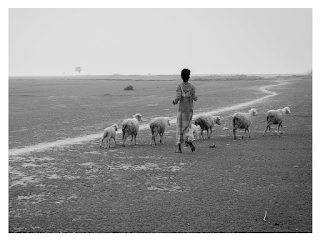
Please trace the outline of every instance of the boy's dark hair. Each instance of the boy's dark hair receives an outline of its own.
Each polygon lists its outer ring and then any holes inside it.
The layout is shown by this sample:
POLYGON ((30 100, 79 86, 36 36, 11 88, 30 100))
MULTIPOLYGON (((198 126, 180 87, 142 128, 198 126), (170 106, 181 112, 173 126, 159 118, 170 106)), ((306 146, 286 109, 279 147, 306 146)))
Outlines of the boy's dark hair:
POLYGON ((185 83, 186 82, 189 80, 190 74, 190 70, 185 68, 181 71, 181 77, 185 83))

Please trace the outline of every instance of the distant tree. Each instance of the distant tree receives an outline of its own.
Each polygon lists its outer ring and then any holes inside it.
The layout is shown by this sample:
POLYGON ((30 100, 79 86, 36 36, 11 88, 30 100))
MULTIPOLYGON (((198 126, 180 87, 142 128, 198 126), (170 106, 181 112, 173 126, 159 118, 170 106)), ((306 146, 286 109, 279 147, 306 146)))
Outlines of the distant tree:
POLYGON ((75 70, 77 73, 78 71, 79 75, 82 70, 82 68, 80 67, 76 67, 75 70))

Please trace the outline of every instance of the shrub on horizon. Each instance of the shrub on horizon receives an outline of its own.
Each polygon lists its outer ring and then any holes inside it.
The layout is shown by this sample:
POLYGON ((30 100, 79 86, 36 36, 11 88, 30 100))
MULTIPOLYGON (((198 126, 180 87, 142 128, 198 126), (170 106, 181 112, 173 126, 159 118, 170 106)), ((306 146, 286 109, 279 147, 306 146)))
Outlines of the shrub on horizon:
POLYGON ((126 90, 133 90, 133 86, 132 85, 128 85, 123 89, 126 90))

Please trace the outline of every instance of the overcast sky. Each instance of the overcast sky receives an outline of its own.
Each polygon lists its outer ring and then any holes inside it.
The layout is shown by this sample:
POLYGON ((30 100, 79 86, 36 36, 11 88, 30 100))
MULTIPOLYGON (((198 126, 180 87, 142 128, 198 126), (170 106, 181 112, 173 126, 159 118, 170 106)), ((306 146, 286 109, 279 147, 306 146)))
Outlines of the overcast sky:
POLYGON ((75 75, 74 68, 78 66, 82 67, 81 75, 118 74, 177 74, 185 67, 191 69, 192 74, 260 74, 303 73, 312 68, 312 9, 234 9, 195 8, 191 9, 9 9, 9 76, 24 75, 75 75))

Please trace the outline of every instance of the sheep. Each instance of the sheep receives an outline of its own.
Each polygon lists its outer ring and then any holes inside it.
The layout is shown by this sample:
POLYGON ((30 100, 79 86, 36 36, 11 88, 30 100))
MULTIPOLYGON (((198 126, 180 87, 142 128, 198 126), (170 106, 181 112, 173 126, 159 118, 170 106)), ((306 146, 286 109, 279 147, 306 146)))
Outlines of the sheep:
POLYGON ((283 109, 271 110, 267 111, 266 116, 267 122, 267 126, 263 135, 264 137, 267 130, 268 128, 270 132, 270 136, 272 136, 271 127, 272 124, 278 124, 278 135, 279 133, 279 129, 281 126, 281 134, 283 134, 283 128, 282 123, 286 114, 291 114, 290 108, 288 107, 284 107, 283 109))
POLYGON ((241 129, 245 129, 245 131, 242 137, 243 140, 245 133, 246 135, 246 131, 248 131, 249 138, 251 138, 249 131, 249 126, 252 124, 253 120, 253 116, 257 116, 258 113, 256 109, 252 108, 254 109, 250 109, 248 113, 246 113, 238 112, 232 115, 233 127, 233 132, 234 140, 236 140, 236 131, 238 128, 241 129))
POLYGON ((199 135, 201 127, 198 125, 197 127, 195 124, 191 124, 190 130, 193 136, 196 136, 196 139, 199 139, 199 135))
POLYGON ((127 119, 123 120, 122 125, 122 138, 123 142, 122 146, 125 146, 125 141, 128 136, 131 135, 132 138, 131 141, 134 139, 134 145, 136 145, 136 137, 138 133, 139 129, 139 122, 142 122, 142 116, 140 113, 136 113, 136 114, 132 116, 132 118, 127 119))
POLYGON ((106 128, 105 128, 101 139, 100 146, 101 148, 104 139, 106 139, 106 147, 110 148, 110 142, 111 138, 114 139, 115 147, 116 145, 116 131, 118 130, 118 126, 117 124, 113 124, 113 125, 106 128))
MULTIPOLYGON (((194 135, 195 133, 198 140, 199 138, 199 130, 200 126, 197 126, 193 124, 191 124, 189 128, 188 129, 188 130, 185 135, 185 146, 187 147, 191 144, 189 143, 195 141, 195 139, 194 135)), ((192 149, 194 148, 194 150, 191 151, 193 152, 196 149, 194 147, 193 147, 190 148, 192 149)))
POLYGON ((163 144, 163 137, 165 130, 166 126, 170 126, 170 118, 168 117, 158 117, 151 119, 151 120, 149 124, 151 132, 152 137, 151 140, 151 146, 156 145, 155 137, 159 134, 160 136, 160 143, 163 144))
POLYGON ((200 115, 195 118, 195 124, 196 126, 200 126, 201 130, 201 135, 203 140, 204 139, 203 135, 203 131, 206 130, 207 130, 207 136, 208 140, 211 136, 212 132, 212 127, 213 127, 215 123, 219 125, 221 125, 220 118, 220 116, 214 116, 207 114, 209 115, 200 115), (209 135, 209 131, 210 129, 210 133, 209 135))
POLYGON ((189 146, 188 142, 192 142, 195 141, 195 133, 198 140, 199 138, 199 136, 200 126, 197 126, 193 124, 191 124, 189 128, 188 129, 188 130, 185 135, 185 141, 186 139, 185 144, 187 148, 189 146))

